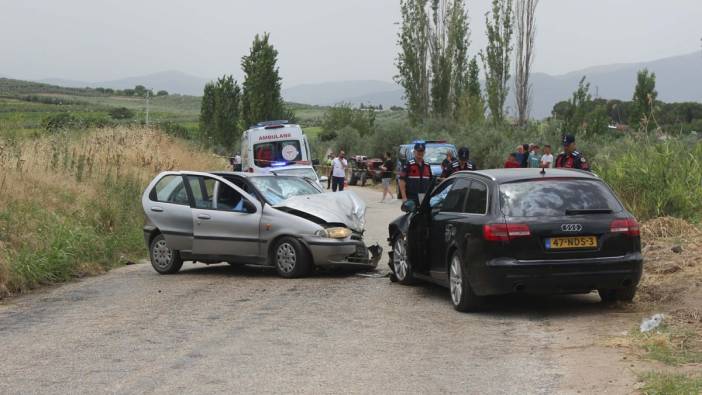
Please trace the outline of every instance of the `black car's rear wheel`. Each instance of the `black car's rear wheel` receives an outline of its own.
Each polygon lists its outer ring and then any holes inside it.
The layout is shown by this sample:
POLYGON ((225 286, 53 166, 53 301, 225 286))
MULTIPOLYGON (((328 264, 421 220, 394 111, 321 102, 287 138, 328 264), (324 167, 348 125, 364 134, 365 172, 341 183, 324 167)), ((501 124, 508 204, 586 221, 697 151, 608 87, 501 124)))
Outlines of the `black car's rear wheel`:
POLYGON ((602 302, 609 303, 619 301, 628 302, 632 302, 635 296, 637 290, 637 286, 628 286, 628 287, 617 289, 598 289, 598 292, 601 298, 602 302))
POLYGON ((162 234, 159 234, 152 239, 149 250, 152 267, 160 274, 172 274, 176 273, 181 269, 183 262, 178 251, 171 249, 167 244, 165 238, 162 234))
POLYGON ((272 259, 278 273, 281 277, 292 278, 301 277, 309 274, 312 268, 312 264, 310 255, 303 245, 297 239, 290 237, 282 237, 275 245, 272 250, 272 259))
POLYGON ((464 269, 465 268, 458 252, 454 252, 451 259, 449 267, 449 285, 452 303, 455 309, 462 312, 472 311, 477 309, 483 304, 483 298, 475 295, 469 283, 467 273, 464 269))
POLYGON ((392 265, 394 280, 402 284, 407 285, 413 284, 415 280, 410 262, 408 261, 406 238, 401 232, 394 237, 392 245, 392 265))

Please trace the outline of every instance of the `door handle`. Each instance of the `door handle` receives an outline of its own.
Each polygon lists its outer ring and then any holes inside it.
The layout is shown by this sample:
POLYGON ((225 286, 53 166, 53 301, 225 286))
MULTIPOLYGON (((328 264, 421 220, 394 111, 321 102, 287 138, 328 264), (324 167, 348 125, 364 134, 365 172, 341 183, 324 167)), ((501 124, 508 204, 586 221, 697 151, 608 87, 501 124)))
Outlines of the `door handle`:
POLYGON ((211 216, 207 214, 198 214, 197 218, 200 219, 204 220, 208 220, 211 219, 211 216))
POLYGON ((156 212, 162 212, 164 211, 163 208, 157 206, 153 206, 152 208, 151 206, 151 211, 156 212))

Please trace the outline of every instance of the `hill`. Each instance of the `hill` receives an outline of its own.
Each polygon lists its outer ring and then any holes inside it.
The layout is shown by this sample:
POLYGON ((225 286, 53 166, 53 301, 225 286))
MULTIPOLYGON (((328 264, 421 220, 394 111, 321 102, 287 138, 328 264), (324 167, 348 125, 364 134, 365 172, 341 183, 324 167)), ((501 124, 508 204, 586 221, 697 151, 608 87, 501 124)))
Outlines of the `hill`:
POLYGON ((142 85, 155 91, 160 90, 165 90, 171 93, 200 96, 202 95, 204 87, 208 80, 181 72, 174 70, 173 70, 139 76, 135 76, 119 79, 104 81, 92 82, 69 80, 54 78, 45 79, 37 82, 68 87, 79 88, 89 87, 94 88, 99 87, 117 89, 123 89, 132 88, 137 85, 142 85))
MULTIPOLYGON (((646 68, 656 73, 659 99, 667 102, 702 101, 702 72, 702 55, 698 52, 690 54, 666 58, 648 62, 604 65, 584 69, 561 75, 551 75, 543 73, 532 73, 534 99, 531 116, 541 119, 549 116, 554 104, 571 96, 583 75, 591 84, 591 94, 610 99, 630 100, 635 86, 637 71, 646 68)), ((389 106, 396 105, 404 106, 403 92, 399 86, 389 81, 334 81, 323 83, 299 85, 284 90, 283 95, 286 100, 305 104, 330 105, 345 102, 357 105, 361 103, 389 106)), ((514 113, 515 103, 513 92, 513 84, 509 82, 511 93, 505 105, 514 113)))

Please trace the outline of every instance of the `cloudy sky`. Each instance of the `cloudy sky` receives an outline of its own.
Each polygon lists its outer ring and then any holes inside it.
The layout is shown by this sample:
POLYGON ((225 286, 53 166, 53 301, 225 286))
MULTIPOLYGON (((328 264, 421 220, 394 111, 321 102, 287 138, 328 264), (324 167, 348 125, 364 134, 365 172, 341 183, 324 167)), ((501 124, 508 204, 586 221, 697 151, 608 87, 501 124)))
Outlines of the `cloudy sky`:
MULTIPOLYGON (((88 81, 100 81, 169 70, 178 70, 205 78, 231 73, 240 79, 240 59, 247 51, 254 34, 266 31, 271 33, 272 41, 279 51, 279 63, 285 85, 336 80, 373 79, 390 81, 395 73, 396 39, 399 17, 399 0, 63 0, 0 0, 0 76, 29 79, 60 78, 88 81)), ((595 65, 644 61, 700 50, 702 31, 702 0, 541 0, 538 11, 535 70, 555 74, 563 73, 595 65)), ((472 24, 471 52, 475 53, 485 45, 484 15, 490 5, 490 0, 467 0, 472 24)))

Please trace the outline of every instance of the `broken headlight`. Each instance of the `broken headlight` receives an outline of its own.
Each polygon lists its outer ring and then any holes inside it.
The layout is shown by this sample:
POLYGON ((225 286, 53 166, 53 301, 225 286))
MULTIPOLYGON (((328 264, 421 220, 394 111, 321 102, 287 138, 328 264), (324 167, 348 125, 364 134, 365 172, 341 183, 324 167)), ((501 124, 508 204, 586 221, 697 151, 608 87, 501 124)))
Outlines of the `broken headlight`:
POLYGON ((335 239, 344 239, 351 236, 352 232, 350 229, 342 227, 334 227, 332 228, 322 229, 317 231, 315 234, 316 236, 335 239))

